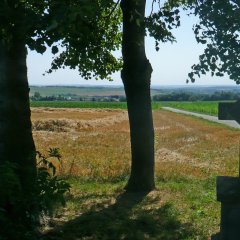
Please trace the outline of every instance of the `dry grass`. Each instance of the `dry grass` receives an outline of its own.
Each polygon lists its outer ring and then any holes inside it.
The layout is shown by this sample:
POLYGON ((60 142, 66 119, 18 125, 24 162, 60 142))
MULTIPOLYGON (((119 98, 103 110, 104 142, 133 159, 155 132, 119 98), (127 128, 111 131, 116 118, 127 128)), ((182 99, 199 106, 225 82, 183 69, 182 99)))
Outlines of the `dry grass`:
POLYGON ((187 116, 174 114, 175 113, 156 111, 154 117, 155 115, 156 137, 157 141, 156 148, 157 153, 156 158, 160 165, 172 165, 173 171, 184 175, 189 174, 189 169, 191 175, 206 177, 210 175, 232 174, 236 174, 238 167, 238 149, 240 136, 238 131, 225 128, 220 125, 209 123, 209 122, 187 116))
POLYGON ((128 173, 130 152, 129 144, 127 115, 126 111, 119 110, 83 109, 42 109, 43 113, 43 117, 41 118, 41 109, 32 109, 33 130, 35 142, 38 150, 42 152, 46 151, 50 147, 59 147, 63 157, 63 175, 79 176, 90 179, 112 179, 122 177, 128 173))
MULTIPOLYGON (((112 179, 127 175, 129 170, 130 154, 129 126, 127 119, 127 112, 123 110, 93 109, 56 109, 38 108, 32 110, 32 117, 35 142, 38 150, 44 151, 51 147, 59 147, 63 156, 64 170, 64 174, 78 176, 91 179, 112 179)), ((155 135, 156 157, 156 175, 170 177, 174 173, 180 176, 185 176, 203 178, 212 175, 230 174, 233 175, 237 173, 239 131, 232 130, 221 126, 187 116, 179 115, 169 112, 159 110, 154 112, 155 135)))
POLYGON ((62 240, 89 239, 119 239, 208 240, 212 234, 219 230, 219 220, 220 207, 215 198, 215 175, 236 175, 238 167, 238 155, 239 131, 226 128, 222 126, 188 116, 179 115, 175 113, 160 110, 154 111, 155 136, 157 189, 130 211, 126 211, 120 205, 120 216, 118 211, 119 203, 116 208, 115 199, 123 189, 125 177, 129 174, 130 160, 130 151, 129 128, 126 110, 90 109, 39 109, 32 109, 32 117, 34 129, 33 133, 37 149, 42 152, 47 151, 49 147, 59 147, 63 158, 63 167, 60 174, 79 177, 68 179, 73 187, 66 208, 62 210, 53 226, 54 231, 47 234, 46 239, 62 240), (124 239, 122 232, 126 235, 124 239))

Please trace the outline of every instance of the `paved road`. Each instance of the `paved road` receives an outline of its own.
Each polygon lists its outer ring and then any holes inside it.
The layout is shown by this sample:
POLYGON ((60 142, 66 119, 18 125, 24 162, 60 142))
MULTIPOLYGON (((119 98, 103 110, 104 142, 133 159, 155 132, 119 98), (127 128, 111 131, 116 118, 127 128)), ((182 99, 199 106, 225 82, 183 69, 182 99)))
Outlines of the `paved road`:
POLYGON ((226 125, 231 127, 240 129, 240 123, 239 125, 236 121, 230 120, 218 120, 218 117, 202 114, 190 112, 189 111, 181 110, 169 107, 162 107, 163 109, 171 111, 176 113, 180 113, 188 115, 190 115, 205 119, 211 121, 226 125))

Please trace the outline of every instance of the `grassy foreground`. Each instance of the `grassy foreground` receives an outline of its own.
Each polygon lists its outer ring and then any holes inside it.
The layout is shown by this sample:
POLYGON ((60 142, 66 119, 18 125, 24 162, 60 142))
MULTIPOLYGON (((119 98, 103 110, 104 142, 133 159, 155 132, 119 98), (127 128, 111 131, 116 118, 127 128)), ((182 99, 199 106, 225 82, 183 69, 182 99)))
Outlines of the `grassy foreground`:
POLYGON ((113 182, 109 181, 100 182, 94 181, 85 181, 73 178, 68 180, 72 186, 72 192, 68 197, 67 204, 63 211, 58 213, 51 223, 51 229, 47 231, 43 239, 67 240, 86 239, 125 239, 140 240, 147 239, 178 240, 209 239, 210 234, 215 231, 218 224, 219 214, 219 205, 215 202, 214 179, 209 179, 204 181, 185 179, 157 179, 157 189, 148 194, 144 193, 127 194, 122 191, 126 181, 113 182))
POLYGON ((50 147, 59 147, 63 157, 62 165, 58 170, 59 174, 68 179, 72 186, 71 192, 67 195, 67 205, 58 211, 50 224, 43 229, 42 239, 47 240, 99 240, 128 239, 191 240, 209 240, 211 235, 219 231, 220 215, 220 205, 216 200, 215 181, 216 175, 236 175, 238 168, 238 153, 239 131, 227 128, 188 116, 180 115, 171 112, 158 110, 154 111, 156 174, 156 190, 146 194, 125 194, 123 189, 129 174, 130 164, 130 150, 128 118, 126 110, 104 109, 59 109, 33 108, 32 113, 34 139, 38 150, 42 152, 50 147))

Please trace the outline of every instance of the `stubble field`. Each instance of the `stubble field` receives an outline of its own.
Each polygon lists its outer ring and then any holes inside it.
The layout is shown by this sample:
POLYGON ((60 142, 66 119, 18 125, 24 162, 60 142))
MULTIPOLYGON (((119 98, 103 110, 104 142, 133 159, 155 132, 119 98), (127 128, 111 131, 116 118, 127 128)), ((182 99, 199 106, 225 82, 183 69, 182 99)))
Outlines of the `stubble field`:
POLYGON ((46 230, 47 239, 152 239, 177 240, 210 239, 211 235, 219 230, 219 220, 220 206, 215 199, 215 176, 220 175, 237 175, 238 165, 239 131, 228 128, 189 116, 185 116, 161 110, 154 110, 155 142, 156 170, 156 180, 157 188, 136 205, 123 216, 111 207, 116 205, 116 199, 121 193, 129 173, 130 161, 130 147, 128 119, 126 110, 104 109, 32 108, 33 133, 37 149, 42 152, 46 152, 50 146, 59 148, 62 155, 63 166, 59 168, 59 174, 67 179, 73 186, 68 198, 67 206, 57 214, 52 223, 51 228, 46 230), (91 222, 98 220, 98 224, 91 222))

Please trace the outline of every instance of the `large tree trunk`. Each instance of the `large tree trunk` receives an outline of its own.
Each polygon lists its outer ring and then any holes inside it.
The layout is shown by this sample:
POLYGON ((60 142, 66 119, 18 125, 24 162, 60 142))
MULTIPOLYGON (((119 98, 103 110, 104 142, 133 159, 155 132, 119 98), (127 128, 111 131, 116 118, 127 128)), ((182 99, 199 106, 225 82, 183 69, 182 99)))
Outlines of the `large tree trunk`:
POLYGON ((145 28, 144 24, 145 8, 146 0, 121 0, 121 6, 123 14, 123 30, 122 51, 124 63, 122 73, 122 78, 127 99, 128 110, 130 126, 132 161, 130 178, 126 187, 126 190, 131 191, 150 191, 155 187, 154 180, 154 133, 152 115, 150 89, 150 82, 152 70, 151 65, 146 57, 145 50, 145 28))
MULTIPOLYGON (((16 178, 18 178, 20 182, 22 199, 18 199, 21 206, 16 206, 11 199, 6 203, 5 208, 7 215, 12 221, 23 224, 28 224, 30 220, 28 215, 35 213, 29 211, 35 211, 32 197, 36 175, 35 147, 32 135, 30 115, 29 94, 29 88, 28 84, 26 60, 27 52, 25 44, 23 39, 17 37, 18 34, 13 33, 12 37, 7 41, 0 38, 0 167, 3 166, 7 162, 16 165, 16 178)), ((4 186, 7 188, 10 186, 4 186)))

